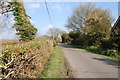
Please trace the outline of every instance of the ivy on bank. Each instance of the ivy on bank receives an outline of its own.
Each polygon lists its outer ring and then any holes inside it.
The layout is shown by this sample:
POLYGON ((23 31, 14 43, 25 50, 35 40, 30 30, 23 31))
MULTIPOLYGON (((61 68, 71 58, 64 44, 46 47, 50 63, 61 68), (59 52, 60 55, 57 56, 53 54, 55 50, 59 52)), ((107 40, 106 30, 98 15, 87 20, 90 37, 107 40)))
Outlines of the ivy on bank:
POLYGON ((34 39, 35 36, 37 31, 37 27, 36 29, 31 23, 29 19, 31 17, 27 15, 24 7, 23 0, 18 0, 20 1, 16 0, 11 0, 11 2, 4 1, 0 2, 0 6, 2 11, 1 12, 1 13, 6 15, 6 13, 11 12, 12 12, 12 13, 14 17, 15 25, 14 23, 13 28, 15 28, 17 32, 16 34, 19 36, 21 42, 22 41, 29 41, 33 39, 34 39))
POLYGON ((15 34, 19 35, 20 39, 20 41, 28 41, 34 39, 35 35, 36 35, 37 29, 31 24, 29 18, 28 20, 29 17, 26 13, 24 7, 23 2, 11 2, 10 4, 14 6, 13 9, 14 13, 13 11, 13 14, 15 18, 14 19, 16 22, 13 27, 16 28, 17 33, 15 34))

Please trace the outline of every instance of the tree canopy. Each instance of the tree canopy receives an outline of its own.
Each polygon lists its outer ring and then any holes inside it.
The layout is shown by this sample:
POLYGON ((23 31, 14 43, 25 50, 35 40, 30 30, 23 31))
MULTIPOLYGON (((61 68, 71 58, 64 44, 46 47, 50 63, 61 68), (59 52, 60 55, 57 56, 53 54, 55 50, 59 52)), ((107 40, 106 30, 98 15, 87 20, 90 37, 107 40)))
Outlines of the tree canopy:
POLYGON ((9 12, 13 12, 12 13, 14 17, 15 23, 13 27, 16 29, 17 33, 16 34, 20 37, 20 41, 28 41, 34 39, 35 36, 37 31, 37 27, 36 29, 31 23, 29 19, 30 18, 26 13, 23 2, 23 0, 17 1, 19 0, 12 0, 11 2, 5 1, 0 1, 0 5, 1 13, 5 15, 9 12))
POLYGON ((113 23, 113 18, 110 14, 109 10, 104 10, 100 8, 96 7, 96 5, 91 3, 90 5, 90 3, 88 4, 83 5, 83 4, 76 7, 73 11, 73 12, 72 16, 69 17, 66 25, 67 28, 72 30, 74 31, 78 31, 82 33, 87 33, 85 34, 93 32, 95 33, 96 32, 101 32, 106 33, 106 36, 108 32, 109 33, 111 26, 112 21, 113 23))
POLYGON ((101 39, 106 38, 106 39, 110 37, 110 34, 111 24, 113 21, 114 20, 109 11, 109 10, 102 9, 98 7, 94 4, 90 3, 86 4, 82 4, 74 8, 73 13, 69 18, 68 16, 67 24, 65 25, 66 27, 67 28, 73 31, 76 31, 74 32, 70 32, 70 37, 72 34, 72 36, 77 38, 73 39, 74 41, 77 40, 79 42, 81 38, 88 46, 88 43, 93 44, 97 43, 96 42, 96 41, 100 41, 101 39), (75 34, 76 33, 78 34, 75 34))

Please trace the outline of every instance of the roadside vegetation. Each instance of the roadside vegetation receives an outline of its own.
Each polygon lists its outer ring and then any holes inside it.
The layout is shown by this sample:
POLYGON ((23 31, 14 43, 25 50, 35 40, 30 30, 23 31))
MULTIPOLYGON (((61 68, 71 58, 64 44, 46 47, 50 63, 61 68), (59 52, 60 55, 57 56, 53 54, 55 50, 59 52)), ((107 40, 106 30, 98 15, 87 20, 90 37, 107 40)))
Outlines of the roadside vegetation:
POLYGON ((64 56, 62 51, 60 47, 58 45, 57 47, 56 45, 55 50, 50 59, 49 60, 49 61, 46 67, 42 73, 40 77, 41 78, 68 78, 67 74, 66 76, 67 70, 65 66, 64 57, 64 56))
POLYGON ((65 33, 61 36, 62 38, 62 42, 74 45, 78 45, 80 47, 78 48, 86 49, 88 51, 96 53, 107 56, 111 58, 116 61, 120 60, 120 29, 112 29, 112 27, 111 25, 114 20, 114 18, 110 15, 110 11, 108 10, 102 9, 98 7, 94 4, 82 4, 84 5, 80 5, 75 8, 74 7, 73 13, 68 19, 66 26, 66 28, 70 29, 71 31, 69 33, 65 33))
POLYGON ((20 43, 13 45, 5 45, 3 49, 2 50, 2 57, 1 55, 2 61, 1 66, 2 70, 2 74, 4 78, 39 78, 39 76, 44 69, 47 64, 48 60, 53 52, 53 45, 51 41, 49 41, 42 39, 37 40, 39 39, 27 42, 25 42, 18 44, 20 43))
MULTIPOLYGON (((16 30, 16 34, 19 38, 18 39, 20 40, 2 40, 2 45, 0 50, 2 53, 2 55, 0 55, 1 62, 0 65, 1 70, 0 72, 2 72, 0 75, 1 77, 2 75, 3 79, 10 78, 39 78, 40 75, 46 66, 51 55, 53 52, 55 44, 56 45, 60 42, 60 38, 59 37, 61 32, 63 32, 60 29, 56 28, 53 29, 53 28, 49 30, 51 37, 49 36, 37 37, 36 39, 37 30, 38 32, 37 28, 32 25, 30 20, 31 18, 29 15, 28 16, 24 7, 24 1, 22 0, 12 0, 11 2, 7 1, 0 1, 0 16, 1 14, 0 19, 5 19, 4 22, 0 21, 0 29, 6 28, 9 27, 13 28, 16 30), (14 17, 15 24, 9 26, 10 22, 6 20, 11 16, 14 17)), ((52 77, 57 77, 59 77, 57 76, 64 77, 64 70, 63 72, 64 66, 64 58, 62 54, 62 52, 60 52, 60 48, 58 47, 56 47, 56 51, 54 55, 52 55, 52 62, 54 63, 53 61, 58 60, 57 64, 52 64, 50 65, 56 67, 53 71, 57 72, 59 72, 54 74, 58 74, 52 77), (61 69, 61 73, 60 71, 61 69), (60 70, 57 70, 58 69, 60 70)), ((0 34, 2 31, 3 30, 0 30, 0 34)), ((52 75, 50 76, 54 75, 50 73, 52 75)))
MULTIPOLYGON (((1 70, 2 70, 0 75, 1 77, 2 75, 3 79, 12 78, 40 78, 68 78, 68 76, 66 76, 66 70, 64 62, 64 57, 60 47, 55 45, 58 45, 59 41, 60 43, 61 41, 60 35, 62 37, 62 42, 65 43, 74 45, 78 45, 77 47, 93 52, 97 53, 111 57, 114 61, 120 60, 119 58, 120 54, 119 55, 120 49, 120 30, 111 30, 111 23, 112 23, 114 19, 110 14, 109 10, 104 10, 100 8, 99 8, 94 4, 81 5, 76 7, 73 11, 73 15, 68 18, 68 22, 65 27, 71 30, 68 34, 58 28, 53 28, 49 29, 49 34, 51 37, 47 36, 43 36, 45 37, 39 39, 39 37, 35 39, 38 29, 33 26, 30 21, 31 17, 27 15, 24 7, 23 0, 12 0, 11 2, 5 1, 0 1, 0 15, 2 15, 2 19, 3 19, 7 20, 11 14, 14 19, 15 23, 11 27, 15 29, 16 31, 16 35, 18 35, 19 39, 20 40, 16 40, 2 41, 2 55, 0 55, 1 62, 0 65, 1 70), (57 46, 55 48, 54 50, 54 46, 57 46)), ((8 27, 4 25, 7 23, 5 23, 0 21, 0 29, 1 27, 0 33, 2 32, 2 28, 8 27)), ((10 24, 9 22, 7 25, 10 24)))
POLYGON ((94 46, 88 47, 89 46, 85 46, 75 45, 69 44, 67 45, 73 46, 80 49, 87 50, 85 51, 91 52, 98 55, 111 60, 115 61, 120 62, 119 59, 119 55, 120 57, 119 53, 115 52, 117 51, 115 50, 116 51, 110 50, 107 52, 103 51, 103 50, 98 48, 94 46))

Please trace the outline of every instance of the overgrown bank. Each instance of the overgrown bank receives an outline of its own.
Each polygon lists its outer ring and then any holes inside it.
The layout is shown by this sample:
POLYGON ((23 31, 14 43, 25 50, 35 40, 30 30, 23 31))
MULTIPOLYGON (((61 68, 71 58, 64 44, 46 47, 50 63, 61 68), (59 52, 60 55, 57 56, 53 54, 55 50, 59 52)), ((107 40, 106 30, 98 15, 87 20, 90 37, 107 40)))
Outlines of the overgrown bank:
POLYGON ((66 74, 67 70, 65 66, 63 52, 62 52, 60 47, 58 46, 56 46, 55 51, 52 55, 47 66, 40 77, 41 78, 68 78, 68 76, 66 76, 66 74))
POLYGON ((24 43, 13 45, 6 45, 2 51, 2 65, 1 63, 2 70, 2 74, 4 78, 38 78, 41 73, 44 69, 47 63, 49 58, 50 58, 51 54, 53 51, 53 46, 52 42, 44 40, 39 40, 35 41, 36 40, 24 43))

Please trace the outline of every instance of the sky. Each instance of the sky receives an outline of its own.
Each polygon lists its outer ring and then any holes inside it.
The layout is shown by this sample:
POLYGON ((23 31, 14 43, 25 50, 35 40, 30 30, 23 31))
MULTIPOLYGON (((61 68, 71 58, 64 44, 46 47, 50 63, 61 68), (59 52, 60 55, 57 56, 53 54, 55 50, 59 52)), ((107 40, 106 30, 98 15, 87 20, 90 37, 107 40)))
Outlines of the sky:
MULTIPOLYGON (((37 36, 43 35, 47 35, 48 33, 49 28, 54 27, 56 27, 66 31, 68 31, 66 27, 65 29, 65 25, 67 22, 67 18, 72 15, 72 12, 74 8, 75 7, 81 4, 85 4, 88 2, 47 2, 48 6, 48 7, 52 21, 53 25, 51 25, 47 11, 46 7, 44 2, 24 2, 25 9, 28 15, 31 16, 31 22, 38 30, 37 36)), ((118 17, 118 2, 92 2, 95 3, 97 7, 99 7, 103 9, 109 9, 111 14, 115 19, 115 21, 118 17)), ((16 33, 15 29, 11 29, 7 30, 1 33, 0 34, 1 37, 0 38, 7 39, 12 39, 19 38, 14 34, 16 33)), ((114 24, 113 22, 112 26, 114 24)), ((14 18, 9 18, 12 19, 14 18)))

